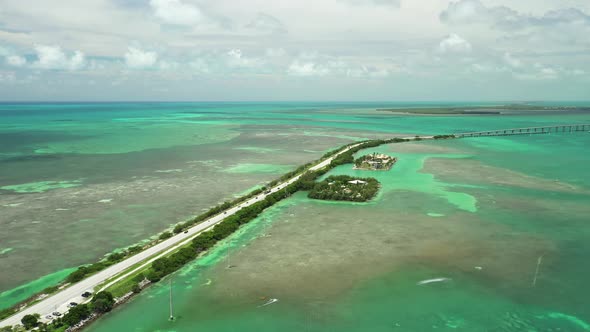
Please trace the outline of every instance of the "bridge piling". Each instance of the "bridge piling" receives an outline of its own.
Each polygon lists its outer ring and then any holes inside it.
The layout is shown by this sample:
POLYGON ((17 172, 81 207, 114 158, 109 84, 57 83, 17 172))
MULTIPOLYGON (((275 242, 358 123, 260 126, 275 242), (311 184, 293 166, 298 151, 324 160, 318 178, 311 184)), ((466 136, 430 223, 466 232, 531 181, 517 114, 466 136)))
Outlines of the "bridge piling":
POLYGON ((501 136, 542 134, 561 133, 569 132, 569 133, 589 131, 590 133, 590 124, 571 124, 569 125, 543 126, 506 129, 493 130, 491 131, 469 132, 455 134, 455 136, 460 138, 473 137, 496 136, 501 136))

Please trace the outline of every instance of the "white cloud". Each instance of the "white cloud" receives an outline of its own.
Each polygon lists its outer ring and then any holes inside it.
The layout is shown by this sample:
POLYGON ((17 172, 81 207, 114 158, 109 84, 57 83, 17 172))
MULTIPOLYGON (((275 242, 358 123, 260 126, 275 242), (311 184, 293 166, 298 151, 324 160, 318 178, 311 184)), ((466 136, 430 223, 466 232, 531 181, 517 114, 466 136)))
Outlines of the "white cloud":
POLYGON ((282 48, 268 48, 267 50, 266 48, 265 55, 268 57, 282 57, 287 55, 287 52, 282 48))
POLYGON ((230 67, 241 67, 243 68, 256 67, 262 64, 262 60, 257 58, 252 58, 244 57, 240 49, 232 49, 227 52, 227 65, 230 67))
POLYGON ((460 0, 455 2, 451 2, 446 10, 440 14, 441 21, 452 24, 481 23, 490 24, 498 28, 506 30, 522 29, 532 27, 544 27, 574 24, 590 26, 590 16, 579 9, 573 8, 564 8, 548 11, 541 15, 536 16, 519 12, 506 6, 486 6, 481 0, 460 0))
POLYGON ((452 23, 480 23, 489 19, 489 13, 487 8, 478 0, 462 0, 450 3, 447 9, 440 14, 440 18, 443 22, 452 23))
POLYGON ((16 76, 14 72, 12 72, 0 71, 0 83, 4 82, 9 83, 16 81, 16 76))
POLYGON ((329 74, 330 70, 323 66, 317 64, 313 62, 301 62, 297 60, 292 62, 287 71, 288 75, 309 77, 310 76, 324 76, 329 74))
POLYGON ((568 74, 575 76, 585 76, 586 74, 587 73, 583 70, 579 69, 568 70, 568 74))
POLYGON ((150 4, 154 12, 155 16, 165 23, 176 25, 193 25, 197 24, 203 20, 203 15, 201 11, 197 6, 190 4, 186 4, 179 0, 151 0, 150 4))
POLYGON ((174 61, 166 61, 162 60, 164 61, 159 61, 158 66, 159 69, 163 70, 167 70, 172 71, 177 69, 181 66, 180 65, 178 62, 174 61))
POLYGON ((505 53, 503 57, 504 62, 508 64, 510 66, 514 68, 519 68, 523 66, 522 61, 514 57, 509 53, 505 53))
POLYGON ((258 13, 255 19, 246 25, 247 28, 253 29, 264 32, 277 33, 286 33, 287 29, 281 21, 275 17, 264 13, 258 13))
POLYGON ((16 55, 12 55, 10 56, 6 56, 6 62, 11 66, 18 67, 22 67, 26 65, 27 63, 26 59, 23 57, 16 55))
POLYGON ((391 6, 396 8, 400 7, 401 0, 340 0, 338 1, 354 5, 361 6, 365 5, 366 6, 372 5, 383 6, 391 6))
POLYGON ((204 59, 198 58, 189 63, 189 66, 193 69, 198 73, 205 74, 209 73, 211 71, 209 65, 204 59))
POLYGON ((38 60, 32 66, 40 69, 57 70, 78 70, 83 68, 86 65, 85 54, 79 51, 75 51, 71 57, 65 54, 59 46, 37 45, 35 48, 38 60))
POLYGON ((559 78, 559 71, 553 68, 547 67, 539 67, 534 71, 530 71, 513 73, 513 75, 516 79, 523 80, 555 80, 559 78))
POLYGON ((80 69, 85 66, 85 56, 82 52, 78 51, 75 51, 74 55, 70 60, 70 69, 75 70, 80 69))
POLYGON ((438 51, 442 53, 466 53, 471 52, 472 48, 471 44, 466 40, 456 34, 452 33, 441 41, 438 47, 438 51))
POLYGON ((540 79, 556 79, 559 77, 559 73, 557 69, 538 63, 534 65, 534 67, 537 71, 537 77, 540 79))
POLYGON ((0 56, 7 56, 11 54, 7 49, 1 46, 0 47, 0 56))
POLYGON ((150 51, 145 51, 135 47, 128 47, 128 51, 125 54, 125 62, 127 66, 133 69, 144 69, 153 67, 156 63, 158 59, 157 53, 150 51))
POLYGON ((390 71, 386 69, 381 69, 377 68, 369 67, 363 65, 357 68, 351 68, 346 70, 346 76, 351 77, 360 78, 364 77, 373 78, 382 78, 390 76, 390 71))

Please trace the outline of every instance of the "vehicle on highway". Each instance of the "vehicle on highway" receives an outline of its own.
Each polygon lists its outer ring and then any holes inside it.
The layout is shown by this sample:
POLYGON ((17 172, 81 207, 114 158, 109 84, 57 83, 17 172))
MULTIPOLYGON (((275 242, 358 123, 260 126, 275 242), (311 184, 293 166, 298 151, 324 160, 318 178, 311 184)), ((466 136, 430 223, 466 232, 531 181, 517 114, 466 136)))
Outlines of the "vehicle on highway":
POLYGON ((184 231, 184 234, 187 234, 188 232, 188 230, 184 231))
POLYGON ((92 295, 92 293, 87 291, 82 294, 80 295, 84 298, 87 298, 92 295))

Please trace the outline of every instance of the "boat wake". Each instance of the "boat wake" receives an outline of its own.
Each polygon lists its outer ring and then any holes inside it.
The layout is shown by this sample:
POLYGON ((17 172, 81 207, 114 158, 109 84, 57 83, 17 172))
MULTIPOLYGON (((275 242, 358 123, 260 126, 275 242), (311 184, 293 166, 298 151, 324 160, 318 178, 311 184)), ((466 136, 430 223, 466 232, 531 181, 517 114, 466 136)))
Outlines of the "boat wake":
POLYGON ((278 302, 278 299, 274 298, 270 299, 266 302, 263 304, 257 307, 259 308, 267 306, 272 304, 278 302))
POLYGON ((417 285, 424 285, 433 283, 444 282, 448 282, 452 280, 453 279, 443 277, 442 278, 438 278, 423 280, 417 283, 417 285))

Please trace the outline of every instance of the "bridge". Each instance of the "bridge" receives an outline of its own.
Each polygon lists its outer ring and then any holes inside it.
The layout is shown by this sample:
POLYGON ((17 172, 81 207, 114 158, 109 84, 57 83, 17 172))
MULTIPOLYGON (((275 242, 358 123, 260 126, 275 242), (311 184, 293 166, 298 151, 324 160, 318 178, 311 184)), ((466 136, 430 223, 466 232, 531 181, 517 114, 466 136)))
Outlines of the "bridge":
POLYGON ((459 138, 474 137, 497 136, 527 135, 538 134, 563 133, 586 132, 590 131, 590 124, 574 124, 572 125, 556 125, 552 126, 530 127, 496 130, 475 132, 457 133, 456 132, 455 137, 459 138))

